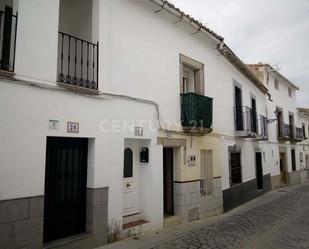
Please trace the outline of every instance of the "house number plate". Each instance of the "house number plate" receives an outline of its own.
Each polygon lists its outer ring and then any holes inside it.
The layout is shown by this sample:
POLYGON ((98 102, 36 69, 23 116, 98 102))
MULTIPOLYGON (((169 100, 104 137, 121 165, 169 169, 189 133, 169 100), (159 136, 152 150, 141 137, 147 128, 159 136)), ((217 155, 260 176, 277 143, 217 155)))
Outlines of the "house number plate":
POLYGON ((67 132, 70 133, 79 133, 79 123, 77 122, 67 122, 67 132))

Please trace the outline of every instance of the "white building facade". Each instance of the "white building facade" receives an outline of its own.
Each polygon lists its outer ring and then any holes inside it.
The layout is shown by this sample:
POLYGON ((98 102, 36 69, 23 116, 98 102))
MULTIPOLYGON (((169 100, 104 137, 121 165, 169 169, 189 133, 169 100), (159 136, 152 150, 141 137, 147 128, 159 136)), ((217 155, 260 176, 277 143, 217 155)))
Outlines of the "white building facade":
MULTIPOLYGON (((268 128, 268 106, 270 95, 267 89, 227 46, 221 37, 165 1, 155 0, 140 1, 130 0, 53 0, 28 0, 24 1, 8 1, 5 5, 12 8, 1 15, 5 27, 1 32, 11 35, 0 43, 4 51, 1 62, 0 99, 1 142, 0 149, 0 226, 0 247, 11 248, 22 245, 32 248, 41 248, 45 246, 75 246, 79 248, 93 248, 127 235, 159 229, 170 222, 187 222, 227 211, 271 189, 271 178, 277 175, 273 166, 276 159, 271 159, 268 138, 272 128, 268 128)), ((297 115, 296 107, 292 111, 297 115)))
POLYGON ((305 162, 303 158, 306 149, 308 145, 308 141, 306 141, 306 118, 307 116, 297 109, 296 98, 296 92, 300 89, 268 64, 255 64, 248 67, 256 74, 269 90, 271 94, 271 101, 267 101, 267 110, 269 122, 269 136, 268 147, 269 154, 268 158, 273 166, 271 167, 272 183, 272 188, 276 188, 288 184, 295 184, 306 180, 306 172, 303 171, 305 162))

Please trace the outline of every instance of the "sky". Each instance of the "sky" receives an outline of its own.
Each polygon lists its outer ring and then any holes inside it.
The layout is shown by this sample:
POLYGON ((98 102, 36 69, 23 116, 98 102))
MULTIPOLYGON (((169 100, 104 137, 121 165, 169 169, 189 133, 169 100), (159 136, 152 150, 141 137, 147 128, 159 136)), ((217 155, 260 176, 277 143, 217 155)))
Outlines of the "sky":
POLYGON ((177 7, 194 17, 213 30, 225 38, 225 43, 246 63, 256 63, 261 62, 270 64, 302 90, 297 93, 297 101, 299 107, 309 107, 309 0, 202 0, 169 0, 177 7))

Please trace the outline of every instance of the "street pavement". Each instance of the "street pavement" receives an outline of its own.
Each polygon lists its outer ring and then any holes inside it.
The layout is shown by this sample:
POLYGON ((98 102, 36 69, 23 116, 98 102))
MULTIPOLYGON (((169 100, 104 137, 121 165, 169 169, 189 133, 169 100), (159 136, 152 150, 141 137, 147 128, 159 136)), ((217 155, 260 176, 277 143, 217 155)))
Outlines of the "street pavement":
POLYGON ((284 188, 270 192, 248 203, 225 214, 211 218, 185 224, 173 226, 145 236, 131 238, 102 247, 99 249, 196 249, 201 248, 214 249, 239 248, 258 249, 262 248, 269 249, 302 249, 309 248, 309 184, 303 184, 284 188))

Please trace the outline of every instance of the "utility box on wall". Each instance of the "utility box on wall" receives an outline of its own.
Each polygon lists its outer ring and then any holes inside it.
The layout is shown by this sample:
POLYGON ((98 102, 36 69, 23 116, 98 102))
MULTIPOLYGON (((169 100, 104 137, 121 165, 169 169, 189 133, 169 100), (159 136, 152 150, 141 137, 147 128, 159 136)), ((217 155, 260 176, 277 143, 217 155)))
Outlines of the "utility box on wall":
POLYGON ((149 149, 146 147, 141 147, 140 152, 140 162, 144 163, 148 163, 149 161, 149 149))

